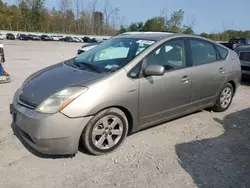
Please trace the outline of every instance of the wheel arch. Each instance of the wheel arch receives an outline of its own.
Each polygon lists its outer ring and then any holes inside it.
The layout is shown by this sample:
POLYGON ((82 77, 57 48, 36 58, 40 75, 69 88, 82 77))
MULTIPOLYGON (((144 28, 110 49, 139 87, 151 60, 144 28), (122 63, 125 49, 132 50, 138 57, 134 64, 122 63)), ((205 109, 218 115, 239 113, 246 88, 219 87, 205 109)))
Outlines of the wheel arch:
POLYGON ((117 105, 113 105, 115 106, 109 106, 104 108, 100 110, 95 114, 97 114, 102 111, 110 108, 116 108, 122 111, 125 115, 128 121, 128 129, 129 127, 128 132, 128 134, 131 134, 133 130, 134 126, 134 119, 132 113, 125 107, 117 105))
MULTIPOLYGON (((124 118, 126 117, 127 118, 128 128, 127 133, 125 134, 123 134, 123 138, 119 144, 119 145, 117 145, 115 149, 119 147, 120 144, 124 141, 126 135, 130 134, 133 130, 133 118, 131 112, 126 108, 121 106, 117 106, 113 105, 115 106, 109 106, 100 110, 91 116, 92 118, 87 122, 91 122, 89 121, 93 122, 90 124, 88 125, 93 125, 92 123, 95 122, 99 117, 99 113, 101 117, 105 116, 105 113, 109 112, 109 109, 113 109, 111 111, 118 113, 124 118), (123 112, 124 114, 124 115, 120 113, 123 112)), ((90 152, 90 153, 95 155, 99 155, 104 154, 99 151, 100 150, 94 150, 96 149, 92 148, 92 144, 89 141, 89 134, 91 130, 90 126, 88 126, 86 125, 83 130, 79 139, 78 146, 79 149, 81 145, 87 150, 84 151, 90 152)), ((113 151, 112 149, 111 151, 113 151)))
POLYGON ((236 90, 236 83, 232 80, 231 80, 227 82, 230 83, 232 86, 234 90, 234 94, 236 90))

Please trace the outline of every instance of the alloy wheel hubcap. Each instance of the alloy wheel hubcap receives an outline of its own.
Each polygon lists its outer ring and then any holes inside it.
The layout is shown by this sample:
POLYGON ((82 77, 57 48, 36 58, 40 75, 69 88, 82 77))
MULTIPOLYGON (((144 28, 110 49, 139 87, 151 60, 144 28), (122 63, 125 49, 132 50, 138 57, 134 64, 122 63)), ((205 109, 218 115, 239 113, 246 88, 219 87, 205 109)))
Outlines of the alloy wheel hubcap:
POLYGON ((232 92, 231 88, 227 87, 222 91, 220 98, 220 103, 222 108, 227 108, 229 106, 232 99, 232 92))
POLYGON ((97 148, 100 149, 107 149, 111 148, 117 144, 120 140, 122 136, 123 132, 123 124, 120 118, 116 116, 112 115, 111 115, 101 118, 96 124, 92 132, 92 141, 97 148))

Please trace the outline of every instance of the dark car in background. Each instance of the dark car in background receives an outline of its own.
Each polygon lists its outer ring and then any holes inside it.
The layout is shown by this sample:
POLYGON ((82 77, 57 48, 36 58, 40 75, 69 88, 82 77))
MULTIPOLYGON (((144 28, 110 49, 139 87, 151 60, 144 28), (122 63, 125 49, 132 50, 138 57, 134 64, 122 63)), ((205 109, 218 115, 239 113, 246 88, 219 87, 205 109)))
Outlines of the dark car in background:
POLYGON ((6 39, 9 40, 15 40, 15 38, 14 34, 10 33, 7 33, 6 35, 6 39))
POLYGON ((234 50, 238 47, 241 46, 250 45, 250 38, 244 38, 237 37, 230 39, 228 43, 219 43, 229 48, 230 49, 234 50))
POLYGON ((29 37, 25 34, 17 34, 17 39, 22 40, 27 40, 25 41, 29 40, 29 37))
POLYGON ((75 37, 67 36, 64 38, 64 42, 79 42, 75 37))
POLYGON ((86 43, 97 43, 98 42, 96 38, 91 38, 86 36, 82 38, 83 42, 86 43))
POLYGON ((52 41, 52 38, 50 36, 46 35, 41 35, 41 40, 44 41, 52 41))
POLYGON ((246 46, 241 46, 235 49, 235 51, 238 55, 241 63, 241 70, 243 75, 250 75, 250 45, 246 46))
POLYGON ((96 38, 93 38, 91 39, 92 43, 97 43, 98 42, 96 38))
POLYGON ((63 41, 66 42, 73 42, 73 41, 72 37, 67 36, 63 38, 63 41))
POLYGON ((59 41, 65 41, 65 38, 67 37, 63 36, 59 36, 59 41))
POLYGON ((83 37, 82 39, 84 43, 91 43, 92 41, 90 37, 83 37))
POLYGON ((29 40, 40 41, 41 39, 41 37, 37 35, 29 34, 28 35, 29 40))

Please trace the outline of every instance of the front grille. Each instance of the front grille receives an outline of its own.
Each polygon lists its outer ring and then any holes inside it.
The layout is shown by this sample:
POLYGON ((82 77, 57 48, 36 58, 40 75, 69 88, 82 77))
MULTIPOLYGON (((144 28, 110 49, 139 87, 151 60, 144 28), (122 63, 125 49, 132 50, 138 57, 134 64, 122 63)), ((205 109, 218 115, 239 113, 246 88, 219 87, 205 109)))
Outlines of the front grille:
POLYGON ((37 106, 37 105, 24 100, 19 98, 18 103, 23 106, 31 109, 35 109, 37 106))
POLYGON ((250 62, 250 52, 240 52, 240 58, 239 56, 240 60, 250 62))
POLYGON ((250 67, 246 66, 241 66, 241 70, 246 71, 250 71, 250 67))

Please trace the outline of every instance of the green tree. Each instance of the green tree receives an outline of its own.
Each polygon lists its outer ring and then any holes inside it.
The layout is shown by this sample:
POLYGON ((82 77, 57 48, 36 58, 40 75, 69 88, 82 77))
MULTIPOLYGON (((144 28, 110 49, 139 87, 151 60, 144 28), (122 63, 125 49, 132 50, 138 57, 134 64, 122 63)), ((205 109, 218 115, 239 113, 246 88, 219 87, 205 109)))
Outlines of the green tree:
POLYGON ((11 30, 16 30, 18 26, 19 17, 19 13, 18 15, 19 11, 18 8, 14 5, 10 6, 6 11, 8 12, 6 12, 7 16, 6 18, 8 25, 8 29, 11 30))
MULTIPOLYGON (((145 23, 139 22, 132 23, 127 27, 120 25, 120 29, 116 29, 117 26, 114 21, 119 19, 119 8, 112 9, 111 5, 107 2, 103 11, 96 11, 96 4, 97 0, 94 0, 88 7, 90 8, 78 8, 78 15, 75 15, 71 7, 72 0, 60 0, 60 10, 53 8, 51 11, 44 6, 45 0, 18 0, 18 5, 9 5, 0 0, 0 29, 12 30, 29 31, 52 32, 86 34, 115 35, 118 33, 123 33, 129 31, 158 31, 181 32, 187 34, 194 34, 193 25, 183 25, 184 13, 182 9, 173 12, 170 16, 164 15, 148 19, 145 23)), ((225 30, 224 32, 200 33, 201 36, 215 40, 220 40, 227 41, 233 37, 243 37, 250 38, 250 31, 225 30)), ((77 6, 80 4, 80 0, 73 0, 77 6)))
POLYGON ((146 21, 146 22, 143 28, 144 31, 164 31, 166 30, 165 19, 164 17, 156 17, 152 18, 146 21))
POLYGON ((33 26, 33 30, 38 31, 41 27, 40 28, 41 24, 41 13, 44 8, 45 0, 31 0, 31 9, 30 14, 31 18, 31 22, 33 26))
POLYGON ((128 31, 142 31, 144 26, 143 22, 136 22, 138 23, 133 23, 128 27, 128 31))
POLYGON ((187 34, 194 34, 194 32, 191 26, 188 26, 184 25, 182 29, 182 33, 187 34))
POLYGON ((121 24, 119 32, 120 34, 124 33, 128 31, 126 27, 122 25, 121 24))
POLYGON ((18 8, 19 8, 20 18, 20 26, 21 30, 27 31, 30 18, 29 14, 30 12, 30 10, 25 0, 21 0, 19 3, 18 8))
POLYGON ((4 29, 6 29, 7 25, 7 20, 6 19, 7 13, 6 10, 7 12, 7 8, 6 4, 3 3, 2 0, 0 0, 0 26, 4 29))
POLYGON ((177 11, 174 11, 171 15, 170 19, 166 21, 166 27, 168 31, 173 32, 182 32, 182 24, 184 16, 184 11, 181 9, 177 11))

